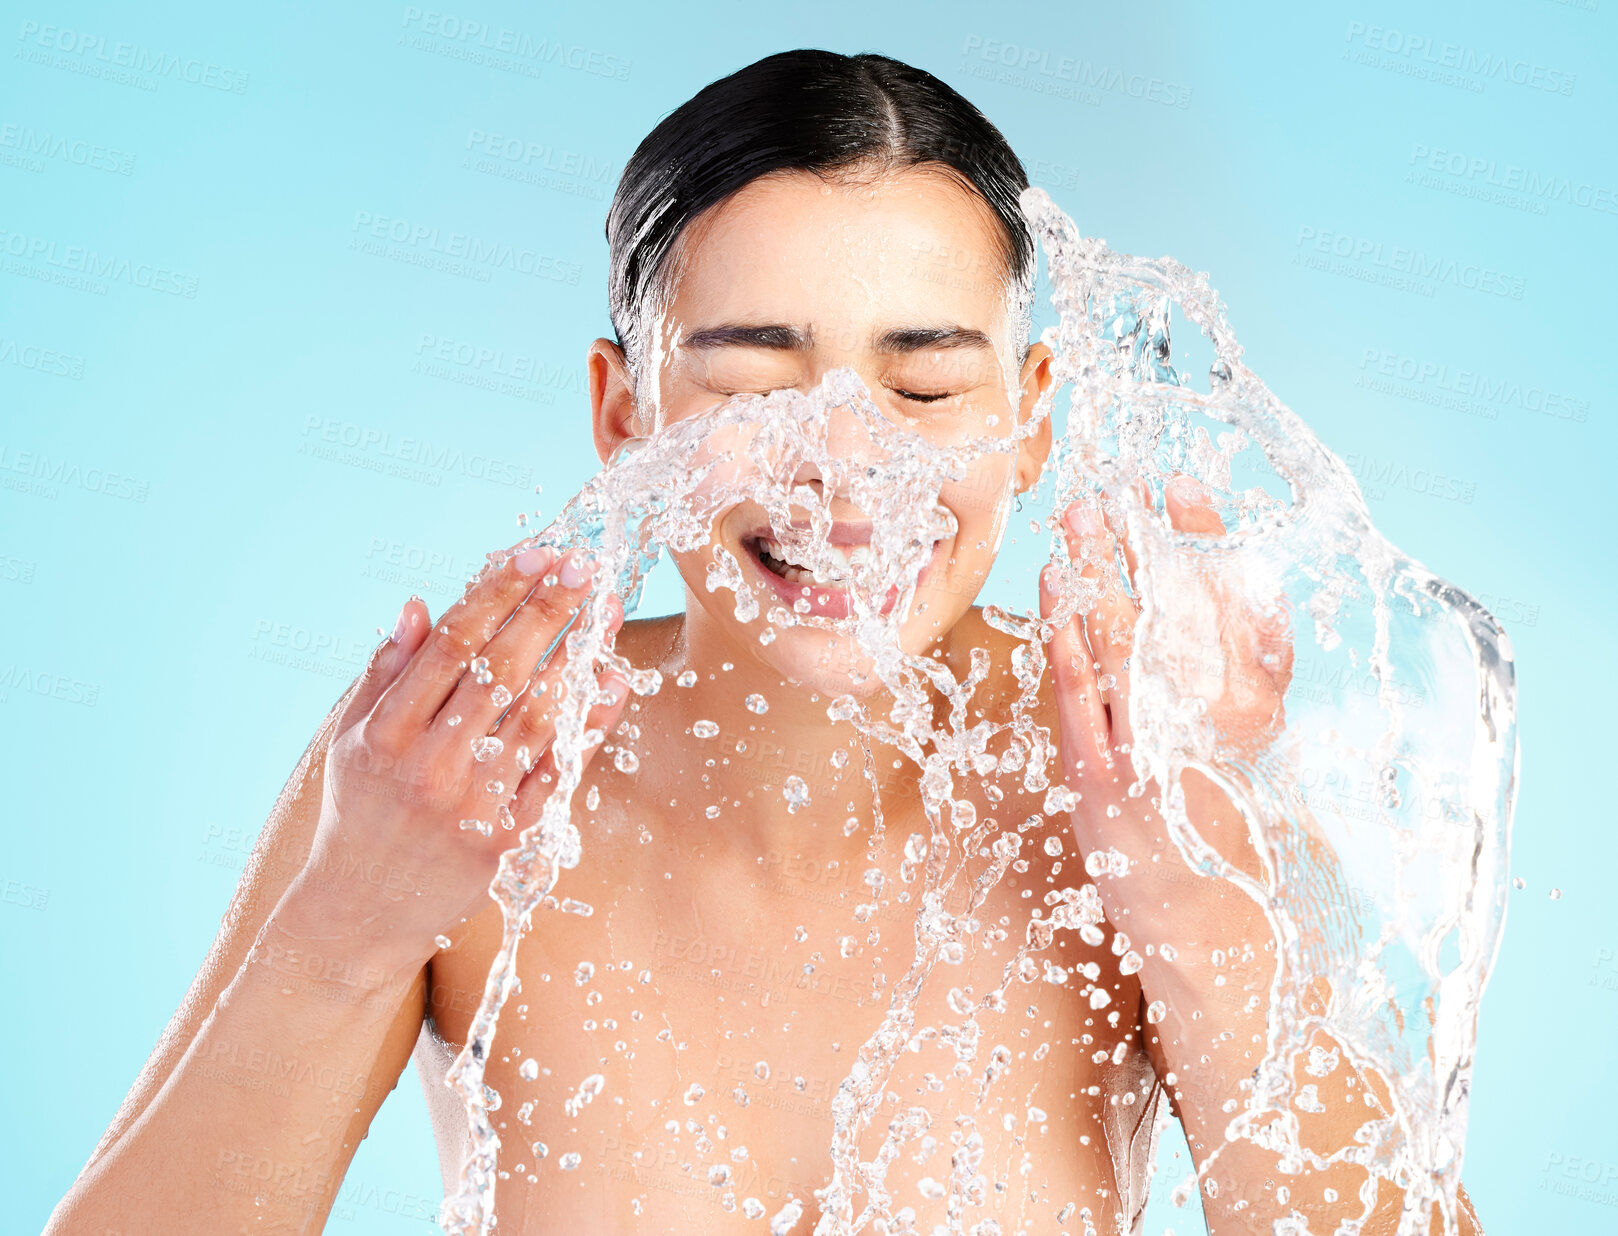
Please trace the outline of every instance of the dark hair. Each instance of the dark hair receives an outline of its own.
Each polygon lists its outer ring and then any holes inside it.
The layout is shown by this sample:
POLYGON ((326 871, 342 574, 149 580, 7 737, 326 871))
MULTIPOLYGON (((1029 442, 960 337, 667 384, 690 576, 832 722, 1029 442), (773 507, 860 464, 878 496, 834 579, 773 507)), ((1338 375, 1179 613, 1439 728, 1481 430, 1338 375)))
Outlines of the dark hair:
POLYGON ((1019 205, 1019 193, 1029 185, 1025 168, 998 129, 971 103, 934 75, 888 57, 868 53, 851 56, 815 49, 798 49, 770 55, 708 85, 660 121, 627 161, 608 214, 605 231, 609 245, 609 310, 617 340, 634 362, 645 341, 636 337, 639 309, 657 290, 678 237, 692 220, 762 175, 788 168, 826 175, 868 160, 889 169, 934 162, 984 198, 1001 224, 1001 256, 1011 281, 1031 287, 1035 245, 1019 205))

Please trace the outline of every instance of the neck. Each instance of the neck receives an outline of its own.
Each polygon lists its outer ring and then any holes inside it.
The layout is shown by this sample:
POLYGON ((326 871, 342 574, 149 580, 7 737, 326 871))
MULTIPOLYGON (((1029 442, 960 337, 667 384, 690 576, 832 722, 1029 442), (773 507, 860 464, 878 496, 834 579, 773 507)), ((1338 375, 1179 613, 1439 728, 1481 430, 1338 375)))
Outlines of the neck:
MULTIPOLYGON (((704 835, 721 834, 733 843, 767 852, 782 850, 852 853, 863 848, 872 831, 873 809, 865 742, 850 723, 830 721, 826 710, 841 690, 789 681, 750 647, 708 619, 697 599, 689 596, 685 617, 661 665, 666 683, 655 699, 655 727, 681 756, 667 762, 672 792, 689 812, 692 828, 704 835), (688 671, 697 674, 694 686, 680 687, 677 678, 688 671), (792 802, 806 792, 808 800, 792 811, 792 802), (850 816, 859 821, 851 831, 845 828, 850 816)), ((914 769, 907 759, 902 769, 893 769, 894 752, 874 742, 869 760, 878 780, 884 810, 914 798, 914 769)), ((860 697, 874 715, 884 716, 892 696, 883 688, 860 697)), ((757 621, 744 629, 754 638, 764 625, 757 621)))

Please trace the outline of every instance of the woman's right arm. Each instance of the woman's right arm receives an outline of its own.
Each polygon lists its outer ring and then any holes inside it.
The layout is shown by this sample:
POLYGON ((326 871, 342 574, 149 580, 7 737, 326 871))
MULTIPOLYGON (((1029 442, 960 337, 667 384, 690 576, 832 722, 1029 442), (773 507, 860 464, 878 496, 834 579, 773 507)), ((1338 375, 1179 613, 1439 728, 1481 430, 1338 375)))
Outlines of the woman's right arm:
MULTIPOLYGON (((588 592, 589 578, 536 547, 486 571, 434 628, 419 600, 406 604, 394 637, 380 645, 365 673, 327 720, 277 803, 207 962, 122 1109, 46 1228, 49 1236, 117 1230, 320 1231, 354 1151, 407 1060, 425 1009, 425 968, 439 937, 482 908, 499 855, 515 838, 499 822, 522 828, 536 818, 548 791, 551 692, 537 687, 556 679, 563 656, 532 672, 588 592), (492 734, 501 740, 494 758, 476 758, 472 741, 492 734), (488 834, 459 824, 476 818, 496 825, 488 834), (466 672, 477 657, 487 658, 487 672, 466 672)), ((589 725, 609 729, 628 692, 615 680, 616 704, 595 710, 589 725)))

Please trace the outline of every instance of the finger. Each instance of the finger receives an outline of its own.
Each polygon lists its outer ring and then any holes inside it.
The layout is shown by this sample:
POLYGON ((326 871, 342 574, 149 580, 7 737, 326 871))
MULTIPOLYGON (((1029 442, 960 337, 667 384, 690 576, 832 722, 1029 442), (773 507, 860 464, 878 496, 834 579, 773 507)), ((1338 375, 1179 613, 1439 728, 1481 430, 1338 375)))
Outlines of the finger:
MULTIPOLYGON (((489 763, 490 776, 502 784, 507 798, 544 756, 554 738, 556 710, 559 706, 557 686, 562 680, 569 661, 564 643, 508 710, 492 735, 501 742, 501 750, 489 763)), ((623 620, 622 602, 613 594, 607 598, 609 631, 616 632, 623 620)))
POLYGON ((482 673, 466 672, 431 724, 431 732, 442 742, 486 736, 504 711, 531 685, 541 659, 573 621, 590 590, 592 561, 577 550, 539 570, 540 582, 522 601, 513 614, 469 660, 482 660, 482 673))
MULTIPOLYGON (((1064 754, 1078 765, 1082 775, 1107 766, 1110 762, 1110 728, 1097 680, 1094 656, 1084 637, 1081 619, 1076 615, 1056 631, 1048 645, 1048 655, 1059 718, 1061 745, 1064 754)), ((1049 620, 1057 604, 1058 569, 1051 563, 1039 573, 1040 616, 1049 620)))
MULTIPOLYGON (((1127 528, 1103 511, 1103 517, 1106 521, 1106 526, 1113 534, 1121 549, 1125 567, 1125 579, 1132 584, 1137 577, 1138 563, 1135 549, 1127 534, 1127 528)), ((1149 485, 1143 477, 1137 477, 1134 483, 1134 488, 1144 510, 1151 510, 1154 505, 1149 485)))
POLYGON ((426 636, 430 621, 426 605, 418 596, 413 596, 406 601, 397 618, 392 634, 378 645, 361 675, 351 688, 339 718, 337 732, 341 732, 369 714, 385 691, 406 667, 426 636))
MULTIPOLYGON (((522 780, 512 807, 516 828, 526 828, 536 821, 555 786, 554 749, 548 746, 538 759, 532 771, 522 780)), ((601 743, 617 724, 626 706, 630 692, 627 680, 615 671, 608 671, 597 677, 598 684, 611 698, 608 702, 596 704, 586 714, 584 732, 602 734, 602 740, 585 747, 582 753, 586 769, 599 749, 601 743)))
POLYGON ((510 557, 504 564, 487 566, 463 597, 439 619, 415 654, 408 668, 384 693, 377 706, 376 722, 383 730, 420 731, 430 723, 457 684, 465 667, 529 592, 538 586, 544 572, 554 561, 554 550, 536 545, 510 557))
POLYGON ((1227 530, 1215 507, 1212 492, 1198 479, 1187 474, 1177 474, 1164 485, 1165 507, 1171 524, 1177 531, 1209 535, 1223 535, 1227 530))
POLYGON ((1064 516, 1064 526, 1070 557, 1081 563, 1081 576, 1093 584, 1098 594, 1094 606, 1084 616, 1084 636, 1099 666, 1098 683, 1109 717, 1113 743, 1131 741, 1128 720, 1128 672, 1125 663, 1133 648, 1134 630, 1139 614, 1134 602, 1124 590, 1122 576, 1117 563, 1117 541, 1098 508, 1083 502, 1073 504, 1064 516))

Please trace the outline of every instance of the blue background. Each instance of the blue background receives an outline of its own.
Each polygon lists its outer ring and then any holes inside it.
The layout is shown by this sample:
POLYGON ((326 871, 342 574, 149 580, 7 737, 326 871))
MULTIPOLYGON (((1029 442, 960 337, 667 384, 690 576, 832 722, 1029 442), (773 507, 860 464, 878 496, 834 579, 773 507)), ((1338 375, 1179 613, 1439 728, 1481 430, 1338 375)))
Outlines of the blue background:
MULTIPOLYGON (((1611 644, 1612 287, 1618 231, 1614 0, 1284 5, 853 3, 529 7, 471 0, 442 14, 565 48, 577 61, 478 63, 405 4, 344 4, 227 15, 208 5, 0 4, 0 747, 5 770, 0 915, 8 1124, 0 1187, 14 1230, 37 1230, 88 1156, 204 957, 258 827, 310 734, 412 590, 441 610, 483 552, 515 540, 518 511, 554 511, 596 466, 586 431, 583 354, 606 333, 604 212, 624 161, 656 121, 705 84, 767 53, 799 46, 881 51, 935 72, 980 106, 1081 228, 1124 250, 1209 270, 1253 367, 1357 472, 1381 528, 1406 552, 1481 597, 1503 620, 1518 652, 1523 760, 1512 867, 1522 879, 1482 1018, 1465 1180, 1491 1233, 1617 1229, 1618 931, 1609 884, 1615 853, 1607 786, 1611 644), (486 281, 415 264, 425 245, 361 246, 363 218, 399 220, 536 250, 560 280, 496 269, 486 281), (70 287, 36 244, 83 247, 166 275, 70 287), (107 78, 86 36, 212 67, 206 74, 107 78), (1388 286, 1398 248, 1488 271, 1505 296, 1444 279, 1388 286), (1448 43, 1473 60, 1503 57, 1525 76, 1419 77, 1448 43), (1519 391, 1523 399, 1455 395, 1462 370, 1519 391), (527 159, 477 156, 475 133, 520 138, 527 159), (485 389, 479 348, 528 374, 485 389), (1499 188, 1513 166, 1551 187, 1538 195, 1499 188), (472 347, 473 363, 432 360, 445 341, 472 347)), ((428 1231, 442 1189, 413 1066, 357 1156, 329 1231, 428 1231)), ((1201 1230, 1167 1195, 1189 1163, 1171 1137, 1147 1229, 1201 1230)), ((1034 544, 1027 537, 1005 557, 1004 594, 1025 599, 1034 544)))

